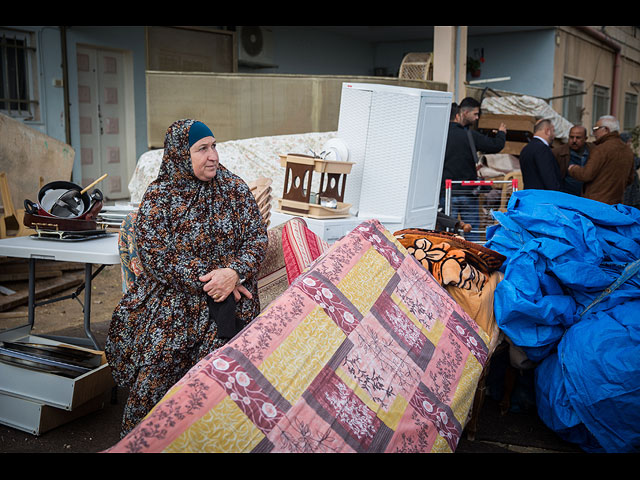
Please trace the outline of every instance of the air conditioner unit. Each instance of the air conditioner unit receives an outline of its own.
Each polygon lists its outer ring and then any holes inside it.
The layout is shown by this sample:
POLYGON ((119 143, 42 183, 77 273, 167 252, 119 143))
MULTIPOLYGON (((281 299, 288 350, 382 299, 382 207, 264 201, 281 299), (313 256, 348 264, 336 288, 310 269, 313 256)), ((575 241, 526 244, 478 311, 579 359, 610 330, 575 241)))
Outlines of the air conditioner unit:
POLYGON ((238 64, 258 67, 274 67, 273 54, 273 33, 269 28, 260 26, 240 26, 237 28, 238 56, 238 64))
POLYGON ((342 88, 337 137, 345 143, 349 153, 349 162, 355 162, 347 178, 344 201, 352 205, 351 213, 362 219, 376 218, 392 232, 399 229, 411 227, 431 229, 435 228, 452 98, 453 93, 379 84, 343 83, 342 88))

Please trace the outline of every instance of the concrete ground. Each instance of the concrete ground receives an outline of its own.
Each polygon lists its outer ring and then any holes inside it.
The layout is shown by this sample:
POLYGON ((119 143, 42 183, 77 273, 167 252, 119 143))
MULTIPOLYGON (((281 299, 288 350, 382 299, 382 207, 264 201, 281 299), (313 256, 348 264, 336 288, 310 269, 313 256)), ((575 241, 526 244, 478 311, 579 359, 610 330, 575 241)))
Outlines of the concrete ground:
MULTIPOLYGON (((37 436, 0 424, 0 453, 92 453, 102 451, 118 442, 123 407, 127 392, 118 388, 116 398, 112 398, 112 392, 105 392, 102 408, 89 414, 37 436)), ((578 447, 563 441, 542 423, 534 409, 500 415, 497 402, 488 394, 479 418, 478 430, 474 441, 468 440, 464 434, 455 453, 582 453, 578 447)), ((104 345, 111 314, 121 295, 119 266, 107 268, 95 278, 92 291, 92 330, 100 345, 104 345)), ((75 336, 83 336, 81 307, 72 299, 36 308, 36 320, 33 333, 75 336)), ((3 320, 0 324, 0 330, 11 327, 11 321, 3 320)), ((26 307, 18 307, 16 311, 24 311, 26 307)), ((23 317, 18 324, 26 323, 23 317)))

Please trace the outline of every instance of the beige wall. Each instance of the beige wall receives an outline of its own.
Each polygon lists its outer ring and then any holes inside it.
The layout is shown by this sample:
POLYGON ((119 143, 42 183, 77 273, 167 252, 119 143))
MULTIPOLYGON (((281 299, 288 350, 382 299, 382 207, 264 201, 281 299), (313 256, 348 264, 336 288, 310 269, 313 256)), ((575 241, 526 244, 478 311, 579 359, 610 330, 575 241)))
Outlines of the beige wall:
POLYGON ((166 131, 170 124, 181 118, 195 118, 207 123, 213 131, 218 141, 287 134, 332 131, 337 131, 342 82, 379 83, 442 91, 446 91, 446 85, 441 83, 383 77, 352 77, 330 76, 234 74, 157 72, 150 71, 146 75, 147 89, 148 139, 150 148, 162 148, 166 131))
MULTIPOLYGON (((636 95, 640 105, 640 63, 634 61, 623 57, 621 66, 620 97, 618 109, 621 124, 624 113, 624 109, 625 93, 630 93, 636 95)), ((639 104, 636 114, 637 124, 640 125, 640 106, 639 104)))
POLYGON ((75 151, 71 146, 46 135, 22 122, 0 114, 0 171, 6 172, 13 206, 16 210, 24 208, 24 200, 28 199, 37 203, 40 186, 55 181, 71 181, 71 177, 75 151))
POLYGON ((467 62, 467 40, 468 26, 434 26, 434 62, 433 77, 434 81, 442 82, 448 86, 448 90, 453 93, 454 102, 458 102, 467 96, 465 85, 467 62), (458 69, 456 73, 456 66, 457 56, 459 57, 458 62, 458 69))
MULTIPOLYGON (((603 45, 583 32, 571 27, 560 27, 557 32, 556 47, 554 62, 554 97, 563 95, 563 78, 567 76, 584 82, 586 94, 583 99, 583 105, 584 111, 581 123, 588 127, 592 127, 597 120, 593 115, 593 101, 594 85, 608 87, 611 93, 613 85, 613 75, 615 60, 615 52, 609 47, 603 45)), ((619 38, 627 43, 622 43, 622 55, 620 67, 617 98, 610 101, 616 102, 618 120, 622 122, 624 115, 624 92, 633 93, 640 96, 640 85, 633 87, 630 82, 640 82, 640 58, 637 47, 632 45, 638 41, 629 43, 627 39, 619 38)), ((562 98, 553 100, 552 106, 557 112, 562 113, 562 98)), ((640 111, 636 111, 636 117, 640 122, 640 111)), ((616 27, 606 27, 611 30, 616 27)))

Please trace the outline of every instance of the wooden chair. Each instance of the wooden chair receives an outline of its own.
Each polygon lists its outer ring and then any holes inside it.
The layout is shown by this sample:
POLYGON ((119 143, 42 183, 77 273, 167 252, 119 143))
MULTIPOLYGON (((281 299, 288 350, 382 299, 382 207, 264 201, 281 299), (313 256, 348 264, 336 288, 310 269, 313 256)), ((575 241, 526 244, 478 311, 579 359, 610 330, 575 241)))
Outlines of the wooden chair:
POLYGON ((24 209, 15 209, 11 196, 7 174, 4 172, 0 172, 0 190, 3 209, 3 213, 0 217, 0 238, 23 236, 33 233, 33 230, 24 226, 24 209))
POLYGON ((399 79, 426 80, 432 80, 433 74, 433 53, 429 52, 413 52, 405 54, 400 67, 399 74, 399 79))
MULTIPOLYGON (((517 180, 517 190, 521 190, 524 189, 524 185, 521 170, 515 170, 504 175, 504 181, 517 180)), ((502 188, 500 211, 504 212, 507 210, 507 206, 511 193, 516 189, 512 189, 510 185, 504 184, 502 188)))
POLYGON ((271 185, 273 180, 265 177, 261 177, 248 184, 255 198, 266 226, 269 228, 272 197, 271 194, 272 190, 271 185))

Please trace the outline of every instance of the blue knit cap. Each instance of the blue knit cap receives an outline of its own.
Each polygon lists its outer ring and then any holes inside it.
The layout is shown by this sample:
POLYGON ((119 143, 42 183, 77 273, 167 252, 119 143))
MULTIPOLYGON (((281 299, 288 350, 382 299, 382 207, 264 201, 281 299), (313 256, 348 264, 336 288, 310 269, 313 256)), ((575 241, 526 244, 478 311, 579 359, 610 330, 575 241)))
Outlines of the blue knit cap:
POLYGON ((189 128, 189 147, 191 147, 197 142, 201 139, 209 136, 214 137, 214 136, 210 129, 203 122, 197 121, 189 128))

